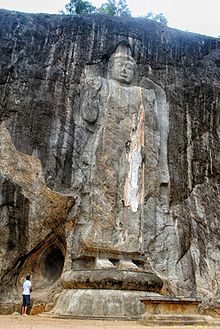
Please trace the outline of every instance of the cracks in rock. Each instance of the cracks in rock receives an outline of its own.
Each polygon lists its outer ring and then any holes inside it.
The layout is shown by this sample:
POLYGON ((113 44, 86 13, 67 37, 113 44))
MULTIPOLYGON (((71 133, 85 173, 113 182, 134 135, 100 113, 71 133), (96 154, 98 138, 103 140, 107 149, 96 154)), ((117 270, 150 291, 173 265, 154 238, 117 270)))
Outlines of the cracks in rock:
POLYGON ((217 236, 219 239, 219 232, 210 228, 210 227, 211 226, 207 227, 206 223, 202 222, 203 221, 196 219, 198 218, 192 217, 191 217, 194 222, 196 222, 196 224, 201 228, 202 226, 204 234, 208 234, 207 233, 210 235, 217 236))
POLYGON ((156 233, 152 239, 150 239, 148 245, 153 244, 155 244, 157 240, 164 232, 167 228, 173 228, 173 225, 169 224, 164 224, 163 226, 159 228, 159 232, 156 233))

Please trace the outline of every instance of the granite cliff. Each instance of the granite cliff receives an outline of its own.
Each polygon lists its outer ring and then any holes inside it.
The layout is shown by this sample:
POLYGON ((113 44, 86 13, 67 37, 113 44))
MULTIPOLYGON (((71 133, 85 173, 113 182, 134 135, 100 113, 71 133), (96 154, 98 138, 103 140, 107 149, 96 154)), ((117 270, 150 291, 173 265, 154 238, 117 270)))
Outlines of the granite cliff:
MULTIPOLYGON (((32 273, 34 289, 50 289, 48 299, 43 300, 41 310, 51 308, 63 286, 68 285, 65 272, 87 266, 89 269, 97 250, 103 253, 93 266, 102 268, 109 265, 103 258, 113 259, 122 266, 145 267, 138 248, 125 243, 112 253, 113 247, 107 244, 100 247, 100 237, 96 230, 102 220, 110 225, 103 228, 107 233, 111 223, 108 199, 103 197, 103 208, 97 197, 90 198, 92 191, 99 196, 109 191, 111 197, 119 190, 128 168, 124 157, 121 161, 118 177, 119 183, 114 185, 115 164, 105 162, 106 166, 102 172, 104 158, 109 156, 110 160, 116 156, 117 137, 105 137, 103 132, 96 133, 104 122, 95 115, 89 118, 82 113, 101 99, 88 88, 87 78, 101 77, 103 85, 108 87, 107 74, 107 63, 119 45, 124 43, 129 44, 131 55, 135 62, 134 91, 123 91, 125 103, 127 98, 139 101, 132 105, 134 109, 145 107, 138 96, 145 89, 154 89, 154 94, 148 92, 146 99, 152 98, 148 105, 152 112, 155 97, 157 103, 159 127, 149 109, 151 121, 144 132, 152 130, 146 141, 146 155, 138 148, 143 160, 152 152, 151 166, 146 165, 147 176, 144 180, 149 192, 143 191, 142 231, 144 236, 141 252, 147 260, 147 265, 163 282, 163 294, 201 297, 208 306, 213 299, 218 306, 219 295, 220 237, 220 159, 219 155, 220 139, 220 40, 209 37, 171 29, 149 20, 138 18, 114 18, 103 15, 75 16, 36 14, 27 14, 0 10, 0 120, 1 124, 0 137, 0 283, 2 312, 13 311, 23 278, 27 272, 32 273), (125 249, 132 253, 132 262, 124 264, 120 258, 125 249), (93 226, 88 218, 91 214, 91 199, 97 223, 93 226), (108 171, 110 184, 103 183, 108 171), (92 167, 93 175, 87 179, 92 167), (91 153, 96 144, 96 153, 91 153), (82 243, 86 249, 81 252, 82 243), (96 238, 98 243, 92 245, 96 238), (161 168, 165 170, 164 177, 161 168)), ((135 214, 139 206, 127 196, 114 210, 121 225, 123 218, 132 221, 133 216, 129 211, 120 215, 121 211, 130 207, 135 214)), ((107 131, 112 131, 111 117, 115 115, 119 123, 123 119, 112 113, 108 118, 107 131)), ((133 136, 125 146, 125 153, 131 152, 130 145, 133 136)), ((127 136, 128 122, 121 133, 127 136)))

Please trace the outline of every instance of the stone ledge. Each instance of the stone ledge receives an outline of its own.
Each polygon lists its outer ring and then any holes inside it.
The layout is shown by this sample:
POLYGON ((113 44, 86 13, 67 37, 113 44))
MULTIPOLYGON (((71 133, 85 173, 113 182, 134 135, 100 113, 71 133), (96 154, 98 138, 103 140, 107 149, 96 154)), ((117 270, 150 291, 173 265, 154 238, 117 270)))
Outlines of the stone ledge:
POLYGON ((158 326, 191 325, 198 325, 213 324, 213 318, 210 316, 199 315, 198 310, 198 304, 201 303, 201 299, 183 297, 167 296, 147 296, 139 300, 145 305, 145 313, 141 316, 140 323, 149 326, 158 326))
POLYGON ((200 325, 198 326, 213 324, 213 320, 210 316, 194 315, 183 315, 179 314, 174 315, 174 314, 170 315, 166 314, 165 315, 159 314, 155 315, 149 316, 143 316, 139 321, 139 323, 148 326, 160 326, 189 325, 200 325))
POLYGON ((201 299, 195 298, 191 298, 179 296, 160 296, 158 297, 150 297, 142 298, 141 301, 145 304, 159 304, 157 303, 164 304, 195 304, 197 305, 202 302, 201 299))
POLYGON ((93 270, 73 271, 69 271, 64 273, 61 278, 61 283, 65 289, 83 289, 87 288, 94 289, 118 289, 125 290, 148 291, 159 292, 163 284, 162 280, 153 273, 146 272, 126 271, 114 269, 110 270, 101 270, 93 270))
POLYGON ((159 315, 163 316, 166 315, 170 315, 175 316, 180 314, 183 315, 198 315, 198 304, 202 301, 200 301, 196 299, 180 297, 164 296, 159 296, 154 298, 150 297, 142 298, 140 300, 145 306, 145 317, 149 318, 150 316, 155 315, 159 315))

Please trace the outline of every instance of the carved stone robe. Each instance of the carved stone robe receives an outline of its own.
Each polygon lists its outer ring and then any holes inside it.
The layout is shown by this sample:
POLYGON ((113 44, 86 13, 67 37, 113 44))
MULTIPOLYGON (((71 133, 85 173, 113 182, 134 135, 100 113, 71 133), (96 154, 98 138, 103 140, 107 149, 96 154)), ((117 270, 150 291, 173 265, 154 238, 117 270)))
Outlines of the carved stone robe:
POLYGON ((88 254, 94 252, 98 254, 106 253, 110 256, 116 254, 139 254, 143 253, 144 237, 146 233, 145 220, 146 216, 151 216, 155 215, 160 182, 159 171, 160 130, 158 125, 156 100, 154 91, 135 86, 123 85, 114 80, 107 80, 99 78, 99 82, 93 82, 95 89, 87 87, 82 108, 82 117, 89 126, 95 125, 93 136, 89 143, 93 144, 90 149, 91 163, 87 183, 89 187, 89 198, 86 223, 81 239, 81 246, 88 254))

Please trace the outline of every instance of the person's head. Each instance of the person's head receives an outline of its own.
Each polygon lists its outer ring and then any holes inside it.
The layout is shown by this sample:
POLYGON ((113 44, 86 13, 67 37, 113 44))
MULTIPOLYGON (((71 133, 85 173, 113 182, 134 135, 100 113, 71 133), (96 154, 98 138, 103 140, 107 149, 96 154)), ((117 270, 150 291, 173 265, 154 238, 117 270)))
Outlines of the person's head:
POLYGON ((119 45, 114 54, 110 57, 108 65, 108 69, 109 75, 110 78, 118 81, 124 84, 130 84, 132 81, 134 76, 135 68, 135 62, 133 58, 131 57, 130 52, 130 48, 126 45, 121 44, 123 45, 119 45))
POLYGON ((26 280, 30 280, 30 275, 26 275, 26 280))

